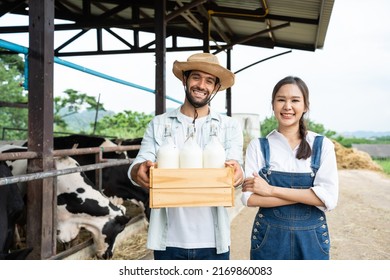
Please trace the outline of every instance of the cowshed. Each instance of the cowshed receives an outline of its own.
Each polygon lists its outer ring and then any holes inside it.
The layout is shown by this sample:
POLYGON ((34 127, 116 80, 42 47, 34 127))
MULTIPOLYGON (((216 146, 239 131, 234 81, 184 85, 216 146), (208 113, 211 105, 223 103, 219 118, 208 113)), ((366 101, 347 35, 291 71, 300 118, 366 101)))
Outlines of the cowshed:
MULTIPOLYGON (((123 231, 130 218, 125 215, 125 207, 114 205, 108 197, 98 191, 82 171, 74 173, 63 175, 57 177, 57 240, 61 242, 69 242, 77 236, 82 227, 91 232, 95 245, 97 257, 107 259, 112 257, 115 246, 115 241, 118 234, 123 231)), ((73 158, 67 156, 63 157, 54 157, 55 168, 59 170, 81 166, 73 158)), ((26 174, 27 170, 27 160, 23 159, 19 160, 8 161, 13 176, 18 175, 26 174)), ((2 152, 27 150, 25 147, 13 147, 8 149, 2 148, 2 152)))

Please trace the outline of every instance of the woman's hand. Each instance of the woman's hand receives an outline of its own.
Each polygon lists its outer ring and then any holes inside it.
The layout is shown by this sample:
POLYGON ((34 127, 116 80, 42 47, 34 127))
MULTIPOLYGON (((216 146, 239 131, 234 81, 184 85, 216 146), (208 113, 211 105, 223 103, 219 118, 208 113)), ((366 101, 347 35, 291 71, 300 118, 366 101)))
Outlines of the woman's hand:
POLYGON ((256 173, 254 171, 253 176, 255 177, 246 178, 243 184, 243 191, 249 191, 264 197, 272 197, 273 195, 273 191, 274 187, 270 185, 262 178, 256 173))

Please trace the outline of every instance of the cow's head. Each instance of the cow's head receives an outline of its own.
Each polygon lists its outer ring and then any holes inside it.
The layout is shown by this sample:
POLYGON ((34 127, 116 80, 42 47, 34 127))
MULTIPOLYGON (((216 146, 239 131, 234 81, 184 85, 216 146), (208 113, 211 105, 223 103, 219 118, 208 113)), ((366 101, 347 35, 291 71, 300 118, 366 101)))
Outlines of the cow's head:
MULTIPOLYGON (((114 152, 105 152, 103 157, 105 158, 118 159, 127 159, 127 153, 124 151, 118 151, 114 152)), ((109 139, 104 139, 104 142, 98 147, 101 147, 103 151, 105 147, 106 148, 109 147, 113 147, 115 148, 119 146, 109 139)))
POLYGON ((115 247, 115 244, 117 236, 124 230, 127 223, 129 222, 130 218, 126 216, 118 216, 113 219, 107 222, 104 226, 102 231, 102 235, 105 236, 104 240, 104 244, 105 245, 101 246, 107 249, 103 252, 98 251, 97 256, 104 259, 108 259, 112 258, 115 247))

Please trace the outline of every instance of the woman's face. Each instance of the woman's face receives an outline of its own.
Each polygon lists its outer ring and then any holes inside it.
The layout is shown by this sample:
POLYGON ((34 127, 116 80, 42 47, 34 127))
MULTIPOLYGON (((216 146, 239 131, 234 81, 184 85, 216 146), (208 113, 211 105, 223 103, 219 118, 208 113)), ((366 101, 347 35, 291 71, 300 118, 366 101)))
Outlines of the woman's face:
POLYGON ((279 124, 279 128, 288 127, 299 127, 299 121, 304 113, 307 111, 305 105, 305 101, 302 93, 297 85, 293 84, 286 84, 281 87, 276 94, 273 103, 273 108, 274 114, 279 124))

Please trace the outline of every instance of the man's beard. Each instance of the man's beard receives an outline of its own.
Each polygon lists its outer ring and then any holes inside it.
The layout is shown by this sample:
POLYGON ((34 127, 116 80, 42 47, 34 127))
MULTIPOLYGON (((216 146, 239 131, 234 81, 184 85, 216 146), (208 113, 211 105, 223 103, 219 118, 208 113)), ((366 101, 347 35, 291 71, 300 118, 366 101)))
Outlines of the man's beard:
POLYGON ((210 95, 201 101, 195 100, 190 93, 190 90, 187 89, 186 92, 186 97, 190 103, 192 105, 196 108, 199 108, 204 106, 208 104, 210 100, 210 95))

